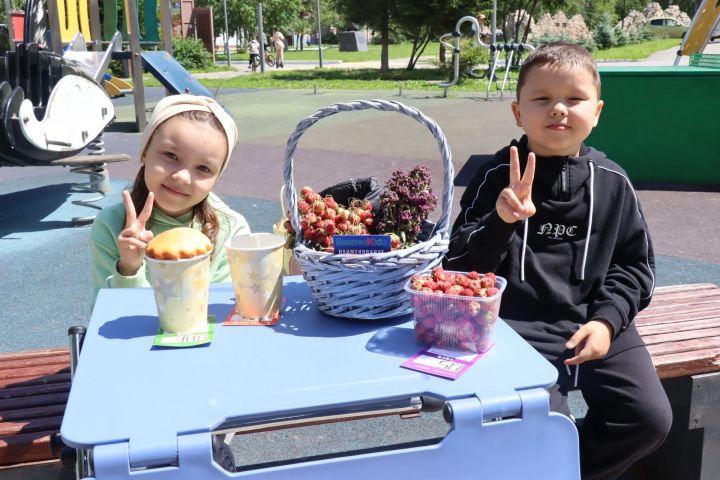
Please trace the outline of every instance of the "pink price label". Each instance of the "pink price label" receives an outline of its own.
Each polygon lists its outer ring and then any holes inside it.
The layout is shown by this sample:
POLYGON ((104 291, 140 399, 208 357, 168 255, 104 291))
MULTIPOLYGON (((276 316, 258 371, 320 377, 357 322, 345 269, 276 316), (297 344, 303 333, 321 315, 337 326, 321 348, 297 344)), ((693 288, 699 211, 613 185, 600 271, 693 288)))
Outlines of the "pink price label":
POLYGON ((421 351, 409 359, 400 366, 402 367, 421 372, 454 380, 458 378, 474 364, 484 354, 478 353, 472 353, 453 350, 443 349, 435 347, 430 347, 421 351))

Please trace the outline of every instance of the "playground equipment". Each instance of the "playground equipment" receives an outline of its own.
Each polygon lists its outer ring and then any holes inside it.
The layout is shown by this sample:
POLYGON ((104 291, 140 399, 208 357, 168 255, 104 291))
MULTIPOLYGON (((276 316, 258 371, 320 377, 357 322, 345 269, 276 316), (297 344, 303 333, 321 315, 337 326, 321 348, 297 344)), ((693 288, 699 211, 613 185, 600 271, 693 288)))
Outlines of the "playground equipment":
MULTIPOLYGON (((109 180, 106 167, 107 162, 130 160, 128 155, 104 155, 102 132, 115 117, 114 105, 100 84, 112 56, 112 51, 118 47, 120 40, 119 34, 112 38, 105 52, 87 52, 83 37, 79 34, 72 40, 63 54, 47 50, 47 20, 45 0, 31 0, 27 2, 23 30, 24 43, 12 43, 11 48, 0 57, 0 166, 69 166, 73 173, 88 175, 89 181, 75 183, 71 191, 94 194, 71 203, 100 210, 94 203, 103 198, 109 189, 109 180), (78 155, 87 148, 89 155, 78 155)), ((94 216, 73 217, 74 223, 87 223, 93 220, 94 216)))
POLYGON ((689 27, 683 39, 680 49, 678 50, 674 65, 678 65, 683 56, 702 52, 710 41, 715 29, 720 23, 720 1, 716 0, 703 0, 697 9, 689 27))
POLYGON ((474 46, 479 46, 490 49, 490 63, 485 75, 488 79, 486 91, 486 99, 489 98, 490 87, 493 82, 497 85, 498 79, 497 75, 501 53, 505 53, 505 63, 501 67, 503 74, 502 82, 499 89, 502 98, 505 89, 509 84, 509 72, 514 63, 519 63, 524 52, 535 50, 532 45, 524 43, 486 43, 482 41, 482 31, 476 18, 472 16, 464 16, 457 23, 454 31, 441 36, 440 41, 445 47, 451 49, 453 56, 453 69, 454 75, 452 80, 446 83, 440 83, 439 87, 443 88, 446 96, 448 89, 457 83, 459 79, 460 41, 461 34, 460 29, 463 23, 470 22, 474 29, 474 46), (449 37, 454 37, 454 43, 446 42, 449 37))

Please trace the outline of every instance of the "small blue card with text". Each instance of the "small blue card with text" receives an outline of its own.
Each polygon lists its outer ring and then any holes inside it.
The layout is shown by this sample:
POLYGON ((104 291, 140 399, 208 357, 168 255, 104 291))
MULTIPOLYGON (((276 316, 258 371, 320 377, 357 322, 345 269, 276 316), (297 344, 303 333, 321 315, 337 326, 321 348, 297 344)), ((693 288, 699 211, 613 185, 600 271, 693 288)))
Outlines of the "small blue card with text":
POLYGON ((333 238, 333 249, 335 254, 361 254, 387 252, 391 251, 391 237, 388 235, 335 235, 333 238))

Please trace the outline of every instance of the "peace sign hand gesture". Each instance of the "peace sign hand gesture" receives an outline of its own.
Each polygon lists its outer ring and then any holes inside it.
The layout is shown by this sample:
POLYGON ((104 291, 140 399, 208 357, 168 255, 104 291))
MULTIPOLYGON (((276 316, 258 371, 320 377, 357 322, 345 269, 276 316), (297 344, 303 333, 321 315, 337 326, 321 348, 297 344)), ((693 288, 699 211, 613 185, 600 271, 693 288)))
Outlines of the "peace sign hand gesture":
POLYGON ((535 153, 528 153, 528 161, 523 175, 520 174, 520 165, 517 147, 514 146, 510 148, 510 185, 506 188, 502 190, 496 202, 496 210, 501 219, 507 223, 514 223, 528 218, 532 216, 536 213, 536 209, 532 201, 531 195, 535 169, 535 153))
POLYGON ((151 214, 154 201, 154 195, 151 191, 139 216, 136 216, 136 210, 130 195, 129 191, 123 191, 122 194, 126 212, 126 217, 125 228, 119 233, 118 240, 118 245, 120 257, 117 266, 118 273, 124 276, 131 276, 136 274, 142 264, 147 244, 153 237, 153 233, 145 228, 146 223, 151 214))

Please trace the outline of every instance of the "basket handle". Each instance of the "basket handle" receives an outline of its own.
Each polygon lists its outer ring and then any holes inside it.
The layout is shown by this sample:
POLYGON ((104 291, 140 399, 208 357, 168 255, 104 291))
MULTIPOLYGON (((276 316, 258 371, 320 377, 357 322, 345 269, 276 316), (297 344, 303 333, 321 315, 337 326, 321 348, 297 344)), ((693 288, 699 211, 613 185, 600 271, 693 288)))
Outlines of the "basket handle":
POLYGON ((391 111, 404 114, 425 125, 437 141, 444 167, 443 192, 441 199, 442 212, 436 224, 435 232, 441 234, 445 239, 448 235, 448 228, 453 196, 452 183, 454 175, 454 170, 450 148, 442 131, 435 121, 413 107, 391 100, 376 99, 374 100, 359 100, 347 103, 338 103, 322 108, 298 123, 294 131, 287 141, 283 173, 286 187, 285 192, 285 199, 291 213, 291 221, 295 234, 296 245, 301 242, 302 234, 297 206, 298 202, 296 190, 294 186, 293 165, 295 152, 301 136, 309 128, 321 119, 345 111, 375 109, 383 111, 391 111))

